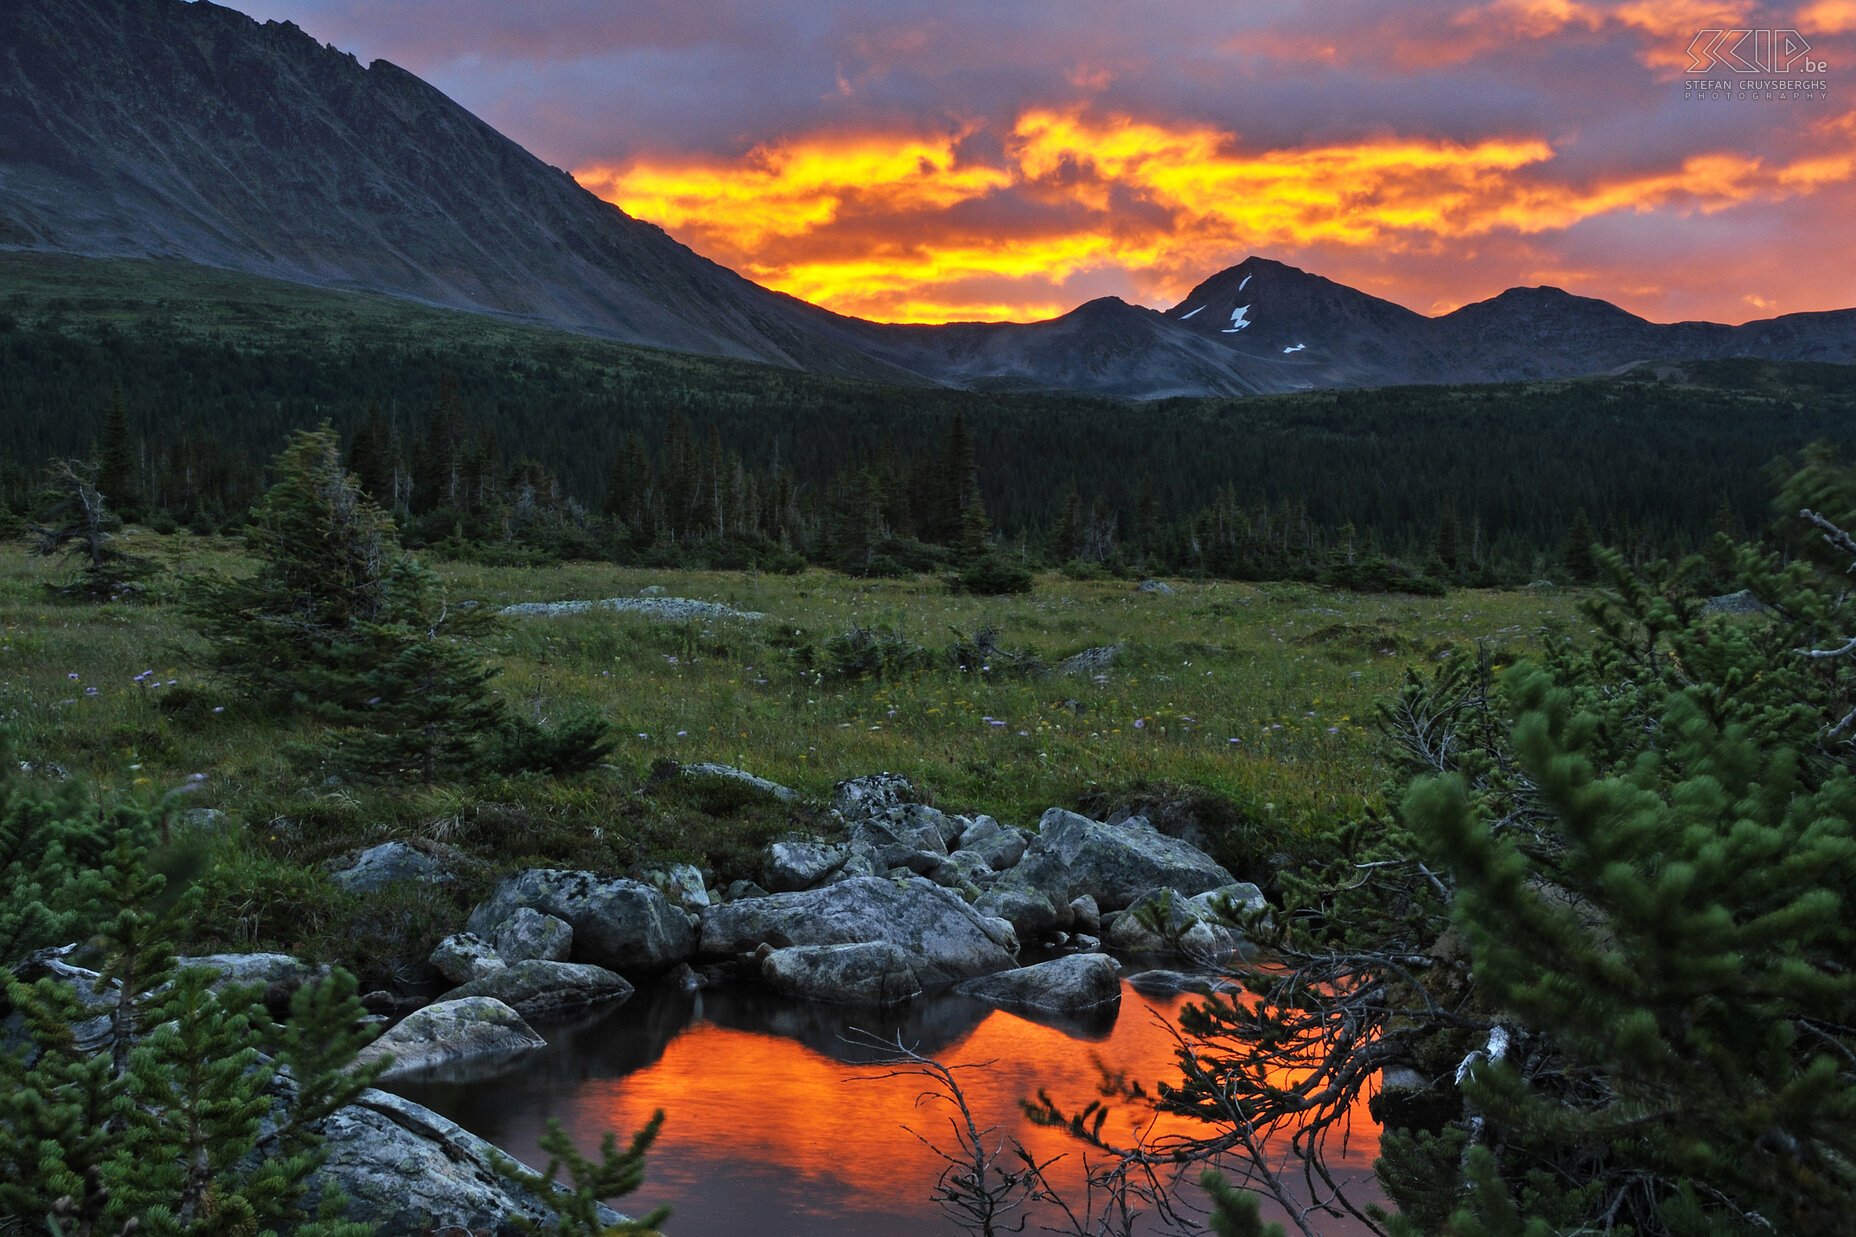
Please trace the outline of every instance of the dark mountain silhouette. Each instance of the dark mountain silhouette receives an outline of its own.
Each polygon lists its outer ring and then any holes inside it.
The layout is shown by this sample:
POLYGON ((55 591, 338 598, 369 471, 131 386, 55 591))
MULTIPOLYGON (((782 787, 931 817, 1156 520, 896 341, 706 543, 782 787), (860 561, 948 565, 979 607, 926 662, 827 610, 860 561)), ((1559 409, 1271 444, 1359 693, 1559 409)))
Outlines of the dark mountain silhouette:
POLYGON ((1435 319, 1259 256, 1212 276, 1166 314, 1107 298, 1043 323, 898 326, 852 320, 758 286, 601 200, 484 124, 428 84, 383 60, 366 67, 287 23, 262 23, 202 0, 8 0, 0 6, 0 247, 107 257, 164 257, 328 287, 362 289, 647 345, 878 380, 1006 389, 1058 388, 1143 398, 1409 383, 1447 383, 1578 376, 1649 361, 1731 358, 1856 362, 1856 311, 1795 315, 1733 327, 1702 323, 1652 324, 1607 303, 1548 288, 1516 289, 1435 319))

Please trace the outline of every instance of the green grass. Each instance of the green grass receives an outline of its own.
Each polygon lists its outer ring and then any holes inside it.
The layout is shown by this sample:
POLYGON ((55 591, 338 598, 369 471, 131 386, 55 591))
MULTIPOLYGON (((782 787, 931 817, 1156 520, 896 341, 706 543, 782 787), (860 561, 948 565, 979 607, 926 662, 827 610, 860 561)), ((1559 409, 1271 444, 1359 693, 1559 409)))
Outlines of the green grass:
POLYGON ((1175 582, 1173 595, 1141 594, 1125 581, 1078 582, 1046 574, 1030 595, 987 599, 951 593, 939 580, 863 581, 815 571, 796 576, 642 570, 587 563, 525 568, 439 562, 453 599, 491 603, 632 595, 647 587, 766 613, 766 620, 668 624, 616 613, 504 620, 485 649, 503 668, 497 685, 512 707, 546 718, 589 704, 613 722, 619 741, 606 766, 578 779, 512 778, 485 785, 394 788, 344 784, 316 766, 310 724, 258 714, 206 677, 179 595, 187 574, 248 569, 234 542, 133 531, 128 546, 165 564, 144 601, 95 607, 60 601, 46 587, 67 569, 7 544, 0 556, 0 722, 12 732, 15 759, 148 800, 179 792, 185 805, 222 808, 235 824, 209 868, 197 948, 280 948, 354 967, 371 986, 403 976, 504 869, 536 862, 621 871, 665 858, 705 863, 718 882, 755 874, 755 857, 769 839, 830 829, 819 807, 837 780, 886 769, 907 774, 941 807, 1031 826, 1049 805, 1106 807, 1141 792, 1206 800, 1220 859, 1253 874, 1272 853, 1316 851, 1327 828, 1373 805, 1390 772, 1367 718, 1408 667, 1486 641, 1505 659, 1576 616, 1576 595, 1557 591, 1465 592, 1434 599, 1337 593, 1309 586, 1175 582), (354 897, 337 892, 320 871, 333 856, 393 836, 448 853, 464 879, 457 889, 354 897), (819 644, 855 625, 880 628, 937 651, 926 667, 883 681, 833 679, 811 669, 819 644), (1100 675, 960 672, 943 653, 956 639, 990 626, 1000 646, 1053 664, 1085 648, 1119 643, 1122 654, 1100 675), (649 785, 652 766, 663 760, 727 762, 799 789, 812 803, 791 808, 763 797, 685 782, 649 785))
MULTIPOLYGON (((1438 599, 1346 594, 1300 585, 1177 582, 1173 596, 1137 593, 1124 581, 1080 582, 1044 575, 1031 595, 989 599, 952 594, 937 580, 861 581, 815 571, 796 576, 642 570, 586 563, 520 568, 441 562, 453 598, 489 603, 630 595, 647 586, 768 614, 766 621, 659 622, 613 613, 505 620, 487 648, 504 667, 497 685, 513 707, 544 717, 589 704, 614 723, 620 738, 606 775, 583 785, 522 785, 509 790, 524 807, 549 811, 555 829, 625 831, 624 821, 601 818, 618 789, 629 795, 657 759, 733 763, 822 799, 836 780, 882 769, 909 774, 944 806, 1030 825, 1045 806, 1155 782, 1201 786, 1296 834, 1356 811, 1383 774, 1366 720, 1373 700, 1393 687, 1407 667, 1480 640, 1518 648, 1575 613, 1569 593, 1465 592, 1438 599), (888 681, 838 681, 802 669, 798 651, 856 625, 881 628, 934 648, 989 626, 1002 646, 1052 663, 1090 646, 1123 645, 1114 665, 1099 675, 965 673, 944 662, 888 681)), ((0 702, 24 759, 53 762, 111 785, 154 793, 206 773, 200 798, 260 821, 305 806, 359 829, 445 828, 434 812, 453 817, 474 798, 445 790, 400 795, 335 785, 288 758, 297 729, 252 716, 201 679, 196 642, 174 601, 177 577, 193 571, 242 569, 234 546, 217 540, 136 534, 133 547, 160 556, 170 569, 149 602, 89 608, 54 600, 43 586, 64 569, 15 550, 0 560, 0 702), (185 691, 206 694, 180 710, 161 705, 185 691)))

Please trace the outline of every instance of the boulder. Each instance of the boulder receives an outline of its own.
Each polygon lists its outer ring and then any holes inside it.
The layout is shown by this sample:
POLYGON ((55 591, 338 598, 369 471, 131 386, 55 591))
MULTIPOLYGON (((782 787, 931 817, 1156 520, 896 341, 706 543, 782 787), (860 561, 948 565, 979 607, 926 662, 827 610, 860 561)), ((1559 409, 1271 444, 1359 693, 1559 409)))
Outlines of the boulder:
MULTIPOLYGON (((422 1106, 386 1092, 369 1089, 323 1122, 325 1162, 312 1178, 307 1198, 318 1198, 324 1181, 336 1184, 348 1200, 347 1218, 374 1225, 378 1237, 416 1237, 439 1232, 466 1232, 493 1237, 510 1237, 552 1224, 556 1218, 537 1195, 497 1172, 496 1161, 510 1159, 489 1143, 422 1106)), ((602 1206, 600 1223, 615 1226, 623 1218, 602 1206)))
POLYGON ((592 964, 537 960, 518 962, 465 984, 445 995, 446 1004, 473 998, 494 998, 527 1019, 555 1017, 603 1002, 628 998, 634 990, 631 984, 614 972, 592 964))
POLYGON ((814 888, 843 867, 849 853, 846 848, 815 841, 803 842, 776 842, 769 846, 762 864, 763 876, 767 889, 774 892, 790 892, 814 888))
POLYGON ((465 984, 505 967, 505 961, 491 944, 473 933, 463 932, 444 938, 438 942, 429 958, 430 965, 444 978, 454 984, 465 984))
POLYGON ((888 1009, 914 999, 923 990, 907 955, 901 948, 886 941, 831 945, 803 946, 768 950, 761 959, 761 976, 776 992, 820 1002, 888 1009))
POLYGON ((1091 934, 1099 933, 1101 927, 1101 919, 1099 907, 1094 897, 1084 893, 1072 900, 1070 904, 1072 929, 1078 933, 1091 934))
POLYGON ((977 894, 982 887, 992 884, 999 876, 983 857, 971 851, 961 850, 943 858, 926 875, 937 884, 953 889, 967 891, 977 894))
POLYGON ((831 807, 847 821, 856 821, 893 807, 917 801, 917 792, 908 779, 898 774, 883 772, 841 782, 834 787, 831 807))
POLYGON ((1165 969, 1149 969, 1131 975, 1128 980, 1129 986, 1143 995, 1160 997, 1194 993, 1206 995, 1214 991, 1215 985, 1211 976, 1165 969))
POLYGON ((1067 928, 1071 924, 1067 904, 1061 906, 1043 891, 1008 877, 997 881, 981 893, 973 905, 981 915, 1001 918, 1011 923, 1019 939, 1033 939, 1050 932, 1067 928))
POLYGON ((1102 910, 1124 908, 1149 889, 1168 888, 1188 896, 1235 883, 1231 874, 1202 851, 1182 841, 1165 836, 1137 817, 1112 827, 1057 807, 1042 816, 1037 837, 1014 872, 1063 906, 1083 893, 1093 896, 1102 910))
POLYGON ((636 881, 602 878, 589 872, 553 869, 532 869, 505 878, 469 918, 466 929, 487 936, 522 907, 530 907, 566 921, 574 931, 572 958, 628 975, 661 973, 692 956, 694 936, 689 917, 651 886, 636 881))
POLYGON ((1057 1015, 1075 1015, 1119 1004, 1122 996, 1116 963, 1103 954, 1078 954, 968 980, 958 985, 955 991, 1008 1010, 1019 1009, 1057 1015))
POLYGON ((982 815, 974 819, 958 837, 958 853, 969 853, 983 859, 992 870, 999 871, 1013 867, 1021 860, 1028 846, 1028 840, 1020 830, 1002 825, 991 817, 982 815))
POLYGON ((851 851, 869 855, 879 868, 905 867, 923 876, 933 870, 948 854, 944 826, 946 818, 934 809, 907 805, 890 809, 851 825, 849 832, 851 851))
POLYGON ((275 953, 221 954, 180 957, 175 958, 176 968, 204 967, 218 973, 210 987, 216 992, 230 986, 254 986, 262 990, 262 1001, 273 1011, 287 1009, 292 995, 306 984, 327 974, 328 967, 312 966, 288 955, 275 953))
POLYGON ((813 890, 779 894, 710 908, 702 913, 699 953, 707 959, 725 959, 752 952, 765 942, 778 950, 796 946, 885 942, 902 948, 923 985, 940 984, 1011 967, 1014 957, 996 938, 997 929, 955 894, 917 876, 895 880, 861 876, 813 890))
POLYGON ((716 763, 703 762, 679 766, 678 773, 682 776, 696 778, 712 778, 736 782, 768 795, 783 802, 794 803, 800 798, 797 792, 785 786, 734 767, 716 763))
POLYGON ((1175 953, 1206 962, 1217 962, 1243 942, 1245 933, 1226 923, 1218 908, 1261 908, 1265 898, 1253 884, 1233 884, 1192 897, 1182 897, 1172 890, 1149 890, 1118 916, 1108 931, 1108 944, 1129 953, 1175 953))
POLYGON ((738 879, 731 882, 724 893, 724 900, 731 901, 742 899, 764 897, 768 895, 769 891, 758 884, 748 880, 738 879))
POLYGON ((449 883, 453 878, 434 859, 402 842, 392 841, 363 850, 329 873, 331 882, 348 892, 357 894, 373 892, 393 884, 405 882, 432 883, 449 883))
POLYGON ((644 881, 663 894, 669 901, 687 911, 695 911, 711 903, 701 871, 693 865, 685 863, 647 870, 643 875, 644 881))
POLYGON ((435 1002, 411 1014, 357 1054, 355 1065, 367 1065, 388 1057, 392 1061, 381 1077, 390 1078, 427 1068, 474 1058, 505 1058, 545 1046, 545 1041, 530 1027, 519 1012, 501 1000, 478 994, 435 1002))
POLYGON ((565 920, 527 906, 519 908, 494 929, 491 943, 498 958, 505 964, 513 964, 530 960, 563 961, 571 956, 573 929, 565 920))
POLYGON ((829 885, 863 877, 885 877, 886 870, 879 866, 870 852, 862 850, 851 850, 841 867, 830 875, 823 883, 829 885))
POLYGON ((1156 579, 1148 579, 1140 582, 1137 586, 1137 591, 1144 594, 1164 596, 1172 596, 1175 591, 1170 585, 1163 581, 1156 579))

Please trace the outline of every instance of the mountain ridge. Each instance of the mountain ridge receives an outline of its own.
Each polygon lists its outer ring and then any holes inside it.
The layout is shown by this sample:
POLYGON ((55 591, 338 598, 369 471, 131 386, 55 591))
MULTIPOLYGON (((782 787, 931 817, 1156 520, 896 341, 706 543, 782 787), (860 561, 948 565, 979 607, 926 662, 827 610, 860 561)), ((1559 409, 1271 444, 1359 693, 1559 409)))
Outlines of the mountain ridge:
POLYGON ((1056 389, 1139 398, 1579 376, 1643 362, 1748 355, 1770 360, 1856 361, 1856 309, 1797 315, 1740 324, 1652 324, 1607 302, 1546 288, 1515 288, 1435 318, 1271 259, 1253 256, 1202 281, 1186 299, 1165 312, 1102 297, 1045 322, 902 325, 854 320, 754 283, 597 197, 411 73, 382 59, 367 66, 287 22, 263 22, 203 0, 15 0, 0 10, 0 246, 103 257, 163 257, 334 288, 361 289, 672 350, 759 361, 830 375, 990 389, 1056 389))

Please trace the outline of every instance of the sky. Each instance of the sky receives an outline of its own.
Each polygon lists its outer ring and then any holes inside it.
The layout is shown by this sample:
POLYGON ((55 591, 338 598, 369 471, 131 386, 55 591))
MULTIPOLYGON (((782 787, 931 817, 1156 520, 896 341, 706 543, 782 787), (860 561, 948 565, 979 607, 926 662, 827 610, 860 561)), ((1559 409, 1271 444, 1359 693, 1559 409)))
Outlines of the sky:
POLYGON ((758 282, 849 314, 892 321, 1038 320, 1104 294, 1167 309, 1204 279, 1252 254, 1278 259, 1432 314, 1518 286, 1551 285, 1613 301, 1654 321, 1747 319, 1856 305, 1856 0, 1341 0, 489 0, 231 0, 256 18, 292 21, 326 43, 411 70, 595 193, 758 282), (1745 98, 1742 83, 1780 79, 1816 86, 1787 98, 1745 98), (1777 30, 1790 71, 1758 73, 1769 35, 1777 30), (1698 76, 1735 88, 1698 90, 1698 76))

